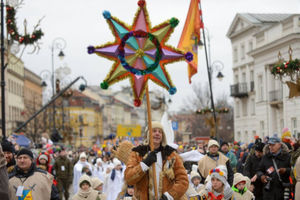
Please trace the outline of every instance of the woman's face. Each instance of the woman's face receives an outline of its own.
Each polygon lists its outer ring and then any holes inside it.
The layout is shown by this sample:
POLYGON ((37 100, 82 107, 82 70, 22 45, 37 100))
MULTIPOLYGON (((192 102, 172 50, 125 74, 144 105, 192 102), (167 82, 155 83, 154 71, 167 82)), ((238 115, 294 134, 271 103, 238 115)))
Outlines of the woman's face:
POLYGON ((220 190, 222 188, 223 184, 220 180, 214 177, 212 177, 211 180, 212 184, 212 188, 217 191, 218 190, 220 190))
POLYGON ((82 183, 81 185, 81 189, 85 191, 87 191, 89 189, 90 185, 87 183, 82 183))

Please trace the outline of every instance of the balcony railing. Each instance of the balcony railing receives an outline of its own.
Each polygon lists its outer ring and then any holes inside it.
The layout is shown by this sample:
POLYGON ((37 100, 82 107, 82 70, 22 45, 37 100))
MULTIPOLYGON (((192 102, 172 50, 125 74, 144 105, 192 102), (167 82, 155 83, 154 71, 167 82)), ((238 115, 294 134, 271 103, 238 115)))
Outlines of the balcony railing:
POLYGON ((282 90, 272 90, 274 91, 270 91, 269 94, 269 101, 272 102, 282 102, 283 98, 282 90))
POLYGON ((247 83, 238 83, 230 86, 231 92, 231 96, 234 97, 241 98, 246 97, 248 96, 247 83))

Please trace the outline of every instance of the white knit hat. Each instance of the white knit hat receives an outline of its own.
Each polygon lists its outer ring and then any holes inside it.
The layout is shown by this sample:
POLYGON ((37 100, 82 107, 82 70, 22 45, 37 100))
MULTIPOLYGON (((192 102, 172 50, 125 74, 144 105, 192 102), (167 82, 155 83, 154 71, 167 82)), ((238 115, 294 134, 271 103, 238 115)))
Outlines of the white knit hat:
POLYGON ((225 185, 227 184, 227 170, 226 166, 222 165, 217 166, 214 170, 213 168, 209 173, 210 177, 213 178, 213 177, 218 179, 219 180, 225 185))
POLYGON ((101 158, 97 158, 96 161, 96 163, 103 163, 102 159, 101 158))
POLYGON ((197 178, 196 177, 200 179, 200 182, 202 180, 200 175, 197 171, 198 167, 198 165, 192 165, 192 171, 190 173, 190 177, 192 182, 193 178, 197 178))
POLYGON ((211 139, 210 141, 209 139, 208 146, 208 150, 211 146, 215 145, 220 148, 220 147, 219 143, 215 140, 211 139))
POLYGON ((43 154, 41 154, 38 159, 39 159, 40 162, 42 160, 40 159, 45 159, 48 163, 48 159, 47 155, 43 154))
POLYGON ((99 186, 104 184, 103 183, 98 177, 97 177, 93 177, 91 178, 92 188, 95 189, 99 186))
POLYGON ((79 157, 79 159, 83 158, 87 158, 87 156, 85 152, 82 152, 79 157))
POLYGON ((116 158, 114 158, 113 161, 114 167, 118 166, 116 165, 121 165, 121 161, 116 158))

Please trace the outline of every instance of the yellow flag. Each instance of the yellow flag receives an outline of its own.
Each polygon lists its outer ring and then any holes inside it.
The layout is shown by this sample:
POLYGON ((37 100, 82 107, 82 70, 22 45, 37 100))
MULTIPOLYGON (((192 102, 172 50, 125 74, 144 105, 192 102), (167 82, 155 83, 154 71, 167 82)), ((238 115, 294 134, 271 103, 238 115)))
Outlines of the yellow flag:
POLYGON ((191 83, 191 77, 195 74, 197 73, 198 63, 198 44, 200 40, 200 29, 203 28, 203 24, 201 18, 201 11, 199 8, 200 0, 191 0, 189 10, 181 36, 178 46, 178 48, 186 52, 190 51, 193 55, 193 60, 189 63, 188 67, 188 71, 189 83, 191 83))

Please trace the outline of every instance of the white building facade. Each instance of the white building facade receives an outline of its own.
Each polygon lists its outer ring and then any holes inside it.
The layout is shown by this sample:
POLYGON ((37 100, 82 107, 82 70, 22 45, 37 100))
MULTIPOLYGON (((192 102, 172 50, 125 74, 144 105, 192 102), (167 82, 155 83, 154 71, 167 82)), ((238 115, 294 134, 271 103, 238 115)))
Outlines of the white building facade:
POLYGON ((234 83, 231 87, 231 96, 234 97, 234 134, 235 140, 245 142, 253 141, 256 134, 261 137, 270 136, 276 133, 281 136, 283 128, 288 127, 296 138, 300 138, 300 97, 288 98, 289 90, 286 84, 274 78, 270 71, 270 67, 278 62, 278 54, 280 50, 283 60, 289 61, 289 56, 288 51, 290 46, 293 51, 293 59, 300 58, 300 14, 256 14, 245 13, 236 15, 228 31, 227 36, 231 41, 232 46, 234 83))

